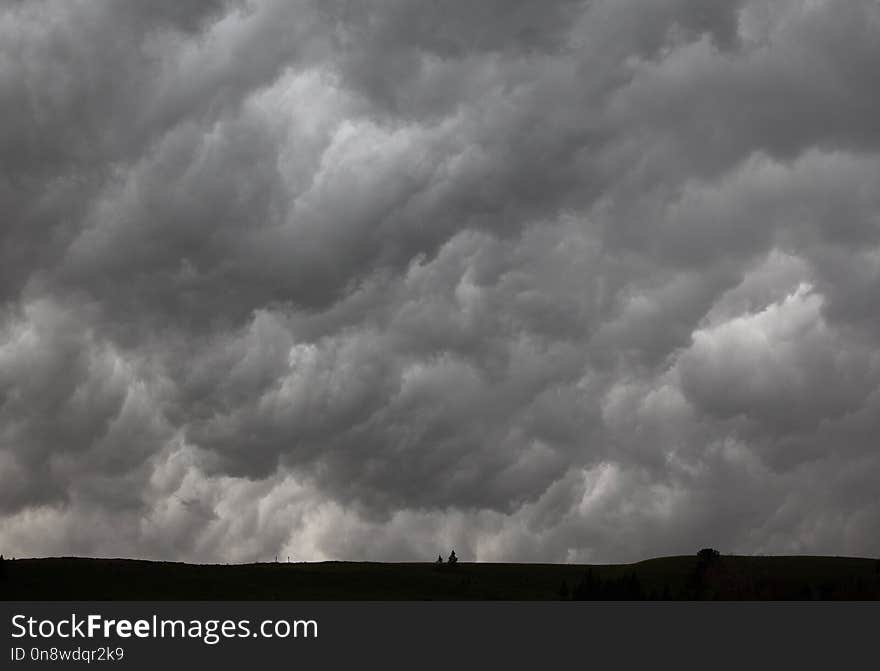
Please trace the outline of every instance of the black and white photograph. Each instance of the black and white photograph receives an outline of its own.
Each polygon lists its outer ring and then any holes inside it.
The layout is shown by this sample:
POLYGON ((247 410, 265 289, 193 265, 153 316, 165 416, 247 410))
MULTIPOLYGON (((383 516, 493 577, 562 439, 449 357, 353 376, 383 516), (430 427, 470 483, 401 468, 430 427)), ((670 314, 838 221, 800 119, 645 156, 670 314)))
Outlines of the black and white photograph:
POLYGON ((878 601, 880 585, 880 1, 851 0, 1 0, 0 25, 0 599, 7 601, 878 601))

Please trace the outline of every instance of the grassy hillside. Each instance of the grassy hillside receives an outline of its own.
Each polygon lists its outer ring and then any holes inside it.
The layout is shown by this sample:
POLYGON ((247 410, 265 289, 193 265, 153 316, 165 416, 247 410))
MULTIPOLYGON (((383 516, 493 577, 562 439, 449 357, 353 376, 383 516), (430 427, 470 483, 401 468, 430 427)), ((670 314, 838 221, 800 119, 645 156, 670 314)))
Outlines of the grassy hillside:
POLYGON ((360 562, 270 563, 239 565, 202 565, 117 559, 57 558, 6 560, 0 570, 0 600, 173 600, 453 600, 478 599, 548 600, 563 599, 880 599, 880 560, 830 557, 770 557, 724 556, 706 562, 693 555, 652 559, 628 565, 572 565, 461 563, 455 566, 438 566, 428 563, 364 563, 360 562))

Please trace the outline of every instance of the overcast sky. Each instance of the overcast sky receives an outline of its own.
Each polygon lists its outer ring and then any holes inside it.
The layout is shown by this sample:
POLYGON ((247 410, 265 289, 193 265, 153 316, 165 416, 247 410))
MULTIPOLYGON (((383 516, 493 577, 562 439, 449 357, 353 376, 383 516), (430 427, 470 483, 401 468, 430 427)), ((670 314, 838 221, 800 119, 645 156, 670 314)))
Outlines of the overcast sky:
POLYGON ((17 556, 69 554, 205 561, 304 559, 429 560, 454 548, 463 561, 627 561, 712 547, 732 553, 880 554, 880 9, 877 0, 421 0, 353 1, 2 0, 0 21, 0 551, 17 556))

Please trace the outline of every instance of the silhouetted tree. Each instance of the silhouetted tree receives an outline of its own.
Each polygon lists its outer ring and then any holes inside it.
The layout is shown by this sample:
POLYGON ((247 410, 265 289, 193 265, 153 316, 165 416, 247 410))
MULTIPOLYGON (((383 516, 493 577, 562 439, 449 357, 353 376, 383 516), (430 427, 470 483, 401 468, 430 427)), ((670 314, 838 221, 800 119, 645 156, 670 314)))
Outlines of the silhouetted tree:
POLYGON ((625 589, 624 587, 625 598, 629 600, 643 600, 645 596, 641 583, 637 575, 631 571, 625 582, 625 589))
POLYGON ((450 565, 454 565, 457 563, 458 559, 456 555, 454 550, 452 550, 447 563, 450 565))
POLYGON ((441 555, 438 554, 437 562, 435 562, 439 565, 441 565, 445 562, 444 561, 441 555))
POLYGON ((602 598, 602 584, 601 580, 594 576, 592 569, 588 569, 581 578, 579 582, 572 591, 572 598, 575 600, 596 600, 602 598))
POLYGON ((705 587, 705 569, 706 565, 701 560, 693 569, 690 573, 684 588, 683 598, 690 600, 696 600, 701 598, 705 587))
POLYGON ((560 600, 569 600, 569 589, 567 584, 565 580, 563 580, 560 586, 558 591, 558 595, 560 600))
POLYGON ((720 552, 712 548, 703 548, 697 553, 697 557, 704 563, 710 563, 720 558, 720 552))
POLYGON ((697 554, 697 562, 688 580, 685 590, 685 598, 690 599, 700 599, 711 598, 713 594, 710 591, 710 573, 718 573, 710 570, 720 559, 720 553, 716 550, 712 548, 703 548, 697 554))

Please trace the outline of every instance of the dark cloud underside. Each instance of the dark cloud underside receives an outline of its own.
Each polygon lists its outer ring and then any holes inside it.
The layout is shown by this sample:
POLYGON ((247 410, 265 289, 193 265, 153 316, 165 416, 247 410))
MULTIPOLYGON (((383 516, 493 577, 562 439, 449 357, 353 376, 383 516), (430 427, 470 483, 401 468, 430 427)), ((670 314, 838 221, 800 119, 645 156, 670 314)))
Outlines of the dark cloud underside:
POLYGON ((452 545, 463 559, 570 561, 635 559, 708 545, 739 553, 880 554, 880 308, 880 94, 880 4, 873 0, 710 0, 500 2, 220 0, 200 3, 27 0, 0 4, 0 464, 0 545, 7 554, 85 554, 224 561, 291 555, 300 558, 429 559, 452 545))

